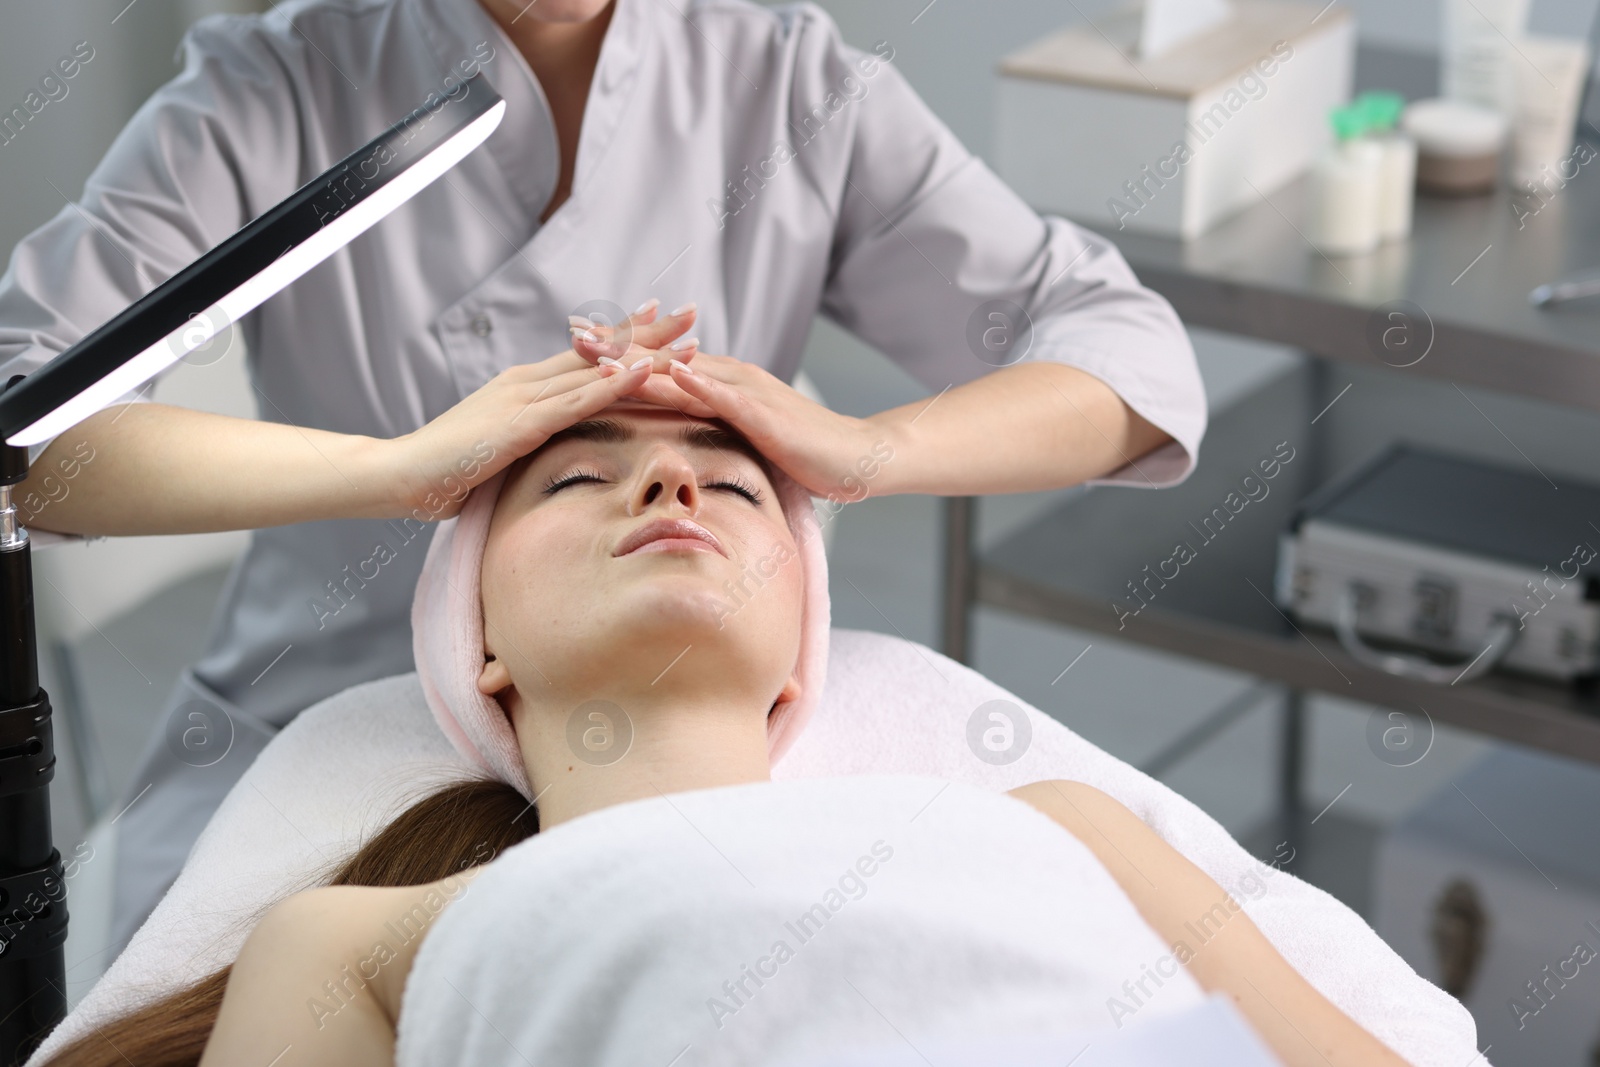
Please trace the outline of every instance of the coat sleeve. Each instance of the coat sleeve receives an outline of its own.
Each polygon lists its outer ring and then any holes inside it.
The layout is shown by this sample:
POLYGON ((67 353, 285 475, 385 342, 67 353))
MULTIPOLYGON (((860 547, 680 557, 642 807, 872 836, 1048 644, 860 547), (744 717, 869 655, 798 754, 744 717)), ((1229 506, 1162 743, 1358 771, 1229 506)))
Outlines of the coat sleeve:
MULTIPOLYGON (((887 355, 933 391, 972 380, 997 367, 1021 361, 1057 361, 1082 369, 1105 382, 1133 409, 1170 435, 1174 441, 1094 482, 1153 487, 1176 485, 1193 469, 1206 423, 1206 400, 1193 349, 1180 320, 1165 299, 1140 284, 1114 244, 1057 216, 1041 216, 962 145, 892 66, 893 46, 884 41, 868 52, 843 44, 831 19, 808 3, 816 62, 807 63, 812 82, 796 91, 790 125, 797 139, 837 137, 837 221, 822 302, 823 313, 887 355)), ((1063 417, 1075 417, 1062 397, 1063 417)))
MULTIPOLYGON (((273 54, 242 18, 203 19, 184 37, 182 71, 140 106, 86 181, 81 196, 15 246, 0 284, 0 383, 33 372, 240 228, 269 204, 255 203, 251 185, 295 166, 300 153, 287 80, 273 54)), ((85 539, 37 529, 32 535, 39 544, 85 539)), ((149 384, 112 402, 149 401, 149 384)), ((30 464, 43 453, 54 438, 29 446, 30 464)))

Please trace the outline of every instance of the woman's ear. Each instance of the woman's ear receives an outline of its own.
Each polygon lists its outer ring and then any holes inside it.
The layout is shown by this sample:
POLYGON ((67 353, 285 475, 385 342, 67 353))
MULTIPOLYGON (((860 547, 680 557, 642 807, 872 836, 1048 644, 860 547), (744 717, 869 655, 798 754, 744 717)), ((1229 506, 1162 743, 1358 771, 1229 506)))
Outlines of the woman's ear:
POLYGON ((775 701, 774 706, 781 702, 792 702, 798 699, 803 692, 803 687, 796 674, 792 673, 775 701))
POLYGON ((490 656, 486 660, 477 682, 480 692, 491 698, 512 684, 512 677, 502 661, 496 657, 490 656))

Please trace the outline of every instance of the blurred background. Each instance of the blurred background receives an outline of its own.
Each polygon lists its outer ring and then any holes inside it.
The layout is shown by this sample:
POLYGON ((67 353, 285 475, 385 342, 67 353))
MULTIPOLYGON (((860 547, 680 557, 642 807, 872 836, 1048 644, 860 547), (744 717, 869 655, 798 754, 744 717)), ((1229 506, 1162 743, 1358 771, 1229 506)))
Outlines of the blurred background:
MULTIPOLYGON (((248 537, 244 534, 127 538, 53 548, 35 555, 42 671, 59 709, 56 841, 65 855, 129 788, 129 775, 179 670, 200 656, 225 574, 248 537)), ((971 661, 978 670, 1120 758, 1147 769, 1208 811, 1267 860, 1278 843, 1283 689, 1246 674, 982 606, 975 612, 971 661)), ((267 9, 248 0, 96 0, 90 3, 10 5, 0 16, 0 105, 18 101, 32 88, 41 64, 88 40, 96 52, 63 98, 0 152, 0 248, 7 248, 62 209, 139 103, 176 72, 175 54, 185 27, 206 14, 267 9)), ((1493 755, 1517 747, 1439 725, 1425 758, 1404 767, 1374 757, 1367 731, 1377 708, 1310 695, 1301 801, 1314 816, 1288 869, 1327 889, 1375 922, 1378 847, 1493 755)), ((1321 470, 1343 470, 1399 436, 1494 461, 1530 461, 1545 470, 1586 477, 1600 451, 1600 415, 1525 397, 1343 364, 1331 387, 1353 386, 1332 432, 1319 442, 1321 470)), ((897 66, 963 142, 993 163, 998 62, 1029 43, 1107 12, 1107 0, 825 0, 847 39, 862 48, 889 39, 897 66)), ((831 549, 834 625, 881 631, 940 647, 942 512, 933 497, 899 496, 853 503, 836 521, 831 549)), ((802 370, 833 408, 862 416, 927 394, 919 383, 836 327, 817 320, 802 370)), ((1276 383, 1307 372, 1309 357, 1296 349, 1195 329, 1213 420, 1276 383)), ((1433 0, 1346 0, 1362 45, 1434 78, 1441 44, 1441 5, 1433 0)), ((223 359, 206 366, 178 365, 156 388, 157 401, 248 417, 257 415, 240 340, 223 359)), ((1574 873, 1559 879, 1578 900, 1600 901, 1600 839, 1578 811, 1534 808, 1496 810, 1498 829, 1515 842, 1576 817, 1575 838, 1560 838, 1574 873)), ((1074 496, 1071 492, 984 500, 978 514, 978 548, 991 549, 1074 496)), ((1526 1050, 1496 1049, 1493 1062, 1600 1064, 1600 974, 1586 975, 1589 991, 1576 987, 1548 1008, 1588 1030, 1594 1059, 1552 1060, 1526 1050)), ((1534 32, 1583 39, 1596 15, 1595 0, 1534 0, 1528 24, 1534 32)), ((1535 775, 1574 775, 1577 803, 1600 807, 1600 789, 1588 765, 1541 754, 1535 775)), ((1479 998, 1502 1017, 1521 981, 1498 977, 1479 998)), ((1579 931, 1555 933, 1545 955, 1554 962, 1579 931)), ((1414 958, 1407 958, 1437 981, 1439 961, 1414 958)))

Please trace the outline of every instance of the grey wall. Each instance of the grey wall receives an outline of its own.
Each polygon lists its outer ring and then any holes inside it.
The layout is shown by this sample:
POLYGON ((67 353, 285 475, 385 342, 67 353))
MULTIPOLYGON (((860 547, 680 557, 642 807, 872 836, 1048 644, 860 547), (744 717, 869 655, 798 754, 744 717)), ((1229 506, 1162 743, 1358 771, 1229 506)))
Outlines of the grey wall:
MULTIPOLYGON (((993 69, 1001 56, 1052 30, 1088 19, 1117 5, 1116 0, 1010 0, 998 4, 968 0, 882 0, 818 0, 839 24, 847 40, 864 47, 886 39, 896 48, 895 62, 921 94, 972 150, 987 156, 993 101, 993 69)), ((1363 40, 1432 52, 1438 47, 1442 0, 1342 0, 1356 15, 1363 40)), ((1533 0, 1529 28, 1540 33, 1585 37, 1597 0, 1533 0)))
MULTIPOLYGON (((1428 49, 1434 48, 1439 38, 1439 19, 1440 5, 1430 0, 1346 0, 1360 21, 1363 37, 1398 45, 1428 49)), ((1596 7, 1595 0, 1533 0, 1529 29, 1539 33, 1584 37, 1596 7)))
POLYGON ((86 41, 94 50, 93 58, 67 83, 67 96, 47 103, 14 140, 0 146, 0 247, 8 250, 22 236, 66 206, 63 196, 77 198, 84 178, 131 113, 133 105, 166 77, 171 57, 173 0, 142 0, 113 24, 116 12, 105 5, 53 4, 8 5, 0 17, 0 112, 16 108, 77 42, 86 41))
POLYGON ((66 96, 47 103, 14 140, 0 145, 0 248, 7 259, 14 243, 65 207, 64 197, 77 198, 85 178, 135 109, 152 91, 179 71, 174 58, 183 29, 195 18, 214 10, 239 10, 251 6, 251 0, 132 0, 108 0, 98 3, 12 3, 0 8, 0 113, 17 106, 79 41, 88 41, 95 55, 68 83, 66 96))

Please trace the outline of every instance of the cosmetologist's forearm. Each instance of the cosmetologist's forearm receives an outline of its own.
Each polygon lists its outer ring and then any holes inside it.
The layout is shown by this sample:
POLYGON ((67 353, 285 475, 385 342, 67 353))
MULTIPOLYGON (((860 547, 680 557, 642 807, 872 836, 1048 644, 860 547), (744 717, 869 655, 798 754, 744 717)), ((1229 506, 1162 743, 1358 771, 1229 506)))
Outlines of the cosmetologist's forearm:
POLYGON ((874 494, 907 493, 974 495, 1049 490, 1075 485, 1119 469, 1172 439, 1131 409, 1109 386, 1089 373, 1064 364, 1040 361, 1001 368, 963 386, 874 415, 868 420, 881 426, 894 446, 894 462, 883 464, 882 477, 873 483, 874 494))
POLYGON ((156 403, 135 403, 105 408, 56 438, 34 463, 26 480, 12 492, 22 523, 38 529, 94 536, 123 536, 206 532, 264 527, 336 518, 389 517, 405 512, 392 478, 378 463, 379 439, 221 415, 156 403))

